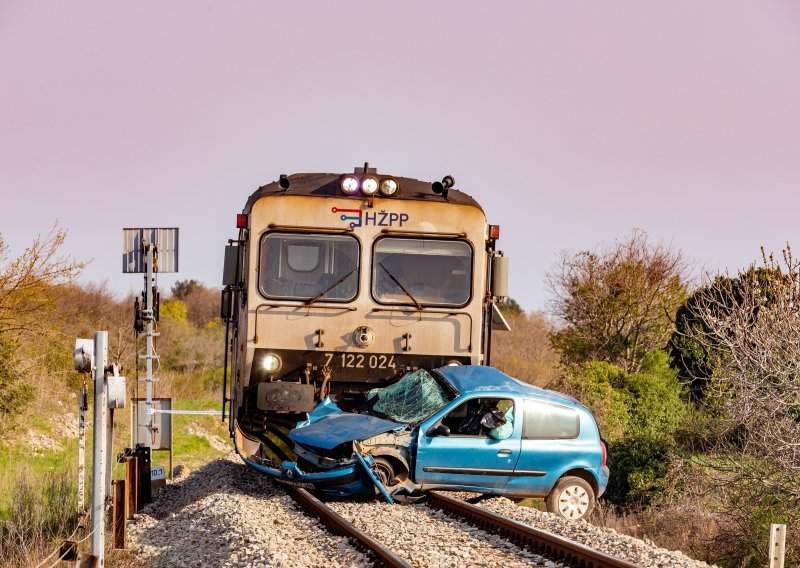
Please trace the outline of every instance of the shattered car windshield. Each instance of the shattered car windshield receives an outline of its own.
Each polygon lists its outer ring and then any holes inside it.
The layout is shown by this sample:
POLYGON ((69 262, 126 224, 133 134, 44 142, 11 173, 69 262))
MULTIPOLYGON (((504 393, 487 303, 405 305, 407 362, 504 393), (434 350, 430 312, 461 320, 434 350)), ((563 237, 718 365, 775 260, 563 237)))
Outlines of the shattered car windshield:
POLYGON ((370 390, 367 397, 372 406, 374 412, 398 422, 415 425, 445 406, 454 398, 428 371, 421 369, 416 371, 407 373, 397 382, 384 388, 378 388, 370 390))

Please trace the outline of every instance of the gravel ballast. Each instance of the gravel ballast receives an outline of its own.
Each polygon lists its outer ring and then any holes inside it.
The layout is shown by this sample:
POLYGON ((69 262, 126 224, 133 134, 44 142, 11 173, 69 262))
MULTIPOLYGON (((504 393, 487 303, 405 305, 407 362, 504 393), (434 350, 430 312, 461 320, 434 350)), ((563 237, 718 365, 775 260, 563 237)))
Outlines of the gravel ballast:
MULTIPOLYGON (((351 541, 330 533, 315 519, 305 514, 283 490, 267 477, 246 467, 236 455, 232 453, 166 485, 128 527, 128 547, 142 556, 153 558, 156 566, 184 567, 203 566, 241 567, 372 566, 371 559, 355 548, 351 541)), ((420 502, 412 506, 392 505, 377 501, 329 503, 331 508, 416 567, 485 566, 509 568, 520 566, 560 566, 506 540, 420 502)), ((529 525, 631 561, 644 567, 708 567, 706 563, 693 560, 679 552, 665 550, 650 543, 581 521, 566 521, 548 513, 516 505, 508 499, 500 497, 481 501, 478 506, 529 525)), ((455 497, 466 498, 467 494, 451 494, 455 497)))
POLYGON ((267 478, 248 468, 233 454, 209 464, 161 490, 152 504, 148 505, 128 527, 129 546, 140 554, 154 558, 156 566, 193 567, 202 566, 241 567, 372 566, 371 562, 346 539, 331 534, 314 519, 305 515, 288 495, 278 488, 267 478))
MULTIPOLYGON (((553 514, 526 507, 519 506, 505 497, 497 497, 480 501, 477 506, 538 529, 543 530, 619 558, 624 559, 646 568, 708 568, 709 564, 691 558, 679 551, 672 551, 656 546, 650 542, 619 533, 615 530, 595 526, 586 521, 570 521, 562 519, 553 514)), ((449 496, 464 498, 471 497, 476 494, 444 493, 449 496)))
POLYGON ((413 506, 393 505, 383 502, 376 501, 368 503, 341 502, 328 504, 337 512, 367 534, 386 544, 398 555, 416 567, 486 566, 509 568, 521 566, 544 566, 553 568, 561 565, 548 561, 539 556, 519 547, 500 536, 488 533, 470 524, 451 518, 442 512, 426 506, 413 506))

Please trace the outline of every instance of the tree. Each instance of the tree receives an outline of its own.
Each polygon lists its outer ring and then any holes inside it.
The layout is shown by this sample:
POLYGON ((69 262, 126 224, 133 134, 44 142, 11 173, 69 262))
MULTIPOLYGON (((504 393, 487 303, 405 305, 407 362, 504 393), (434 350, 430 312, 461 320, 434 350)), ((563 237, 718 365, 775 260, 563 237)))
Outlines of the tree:
POLYGON ((196 326, 201 326, 213 321, 219 316, 220 300, 219 292, 205 286, 195 279, 177 281, 171 290, 174 298, 183 302, 187 309, 187 316, 189 321, 196 326))
POLYGON ((558 377, 559 357, 550 344, 549 335, 553 326, 543 314, 535 312, 523 313, 517 315, 506 314, 512 330, 494 333, 492 337, 492 364, 509 375, 529 383, 544 387, 558 377))
POLYGON ((672 318, 687 296, 687 266, 682 253, 660 243, 652 245, 644 231, 638 229, 607 247, 575 254, 564 253, 547 276, 547 283, 552 295, 551 305, 553 313, 560 319, 563 327, 550 336, 554 346, 559 351, 563 362, 568 364, 594 360, 606 361, 628 371, 638 371, 646 354, 664 346, 673 330, 672 318))
POLYGON ((511 316, 517 316, 522 315, 524 311, 518 302, 512 298, 506 297, 502 304, 499 304, 499 308, 503 314, 511 316))
MULTIPOLYGON (((686 329, 686 338, 710 356, 713 370, 706 379, 705 401, 713 416, 705 433, 714 458, 701 462, 712 472, 709 476, 714 482, 713 491, 728 498, 719 503, 720 511, 738 527, 740 538, 747 532, 748 555, 762 546, 752 538, 763 539, 770 522, 800 523, 800 443, 800 288, 800 266, 787 246, 781 262, 765 256, 763 269, 752 267, 739 275, 735 286, 723 278, 711 282, 692 304, 690 315, 700 323, 686 329)), ((795 537, 791 549, 795 564, 800 558, 800 538, 795 537)))
POLYGON ((85 265, 66 256, 60 256, 59 252, 67 233, 56 224, 44 238, 40 236, 16 258, 9 260, 8 247, 0 235, 0 432, 6 431, 13 423, 13 419, 34 397, 34 390, 25 379, 39 362, 41 352, 53 346, 58 335, 58 316, 53 307, 61 292, 79 273, 85 265), (32 357, 19 355, 27 340, 41 346, 32 357))
POLYGON ((177 299, 183 301, 188 295, 199 287, 203 285, 198 281, 194 279, 186 279, 184 280, 179 280, 171 287, 172 295, 177 299))
POLYGON ((9 249, 0 235, 0 333, 10 338, 22 334, 40 332, 50 325, 47 314, 52 308, 61 289, 72 281, 87 264, 76 261, 68 256, 59 256, 58 252, 68 234, 56 223, 46 237, 39 236, 19 257, 9 261, 9 249))
POLYGON ((737 277, 715 276, 709 285, 701 287, 693 293, 677 311, 675 319, 675 329, 668 343, 668 349, 672 366, 677 370, 679 379, 689 387, 689 392, 695 401, 700 401, 704 395, 705 388, 715 369, 717 345, 712 346, 713 335, 704 320, 711 314, 700 315, 703 309, 708 309, 712 306, 717 312, 714 317, 729 317, 734 306, 742 303, 746 281, 755 279, 763 292, 764 304, 768 306, 773 304, 779 291, 774 288, 773 283, 785 277, 771 269, 751 267, 737 277), (705 337, 705 341, 698 341, 697 336, 705 337), (713 296, 714 302, 708 302, 713 296))

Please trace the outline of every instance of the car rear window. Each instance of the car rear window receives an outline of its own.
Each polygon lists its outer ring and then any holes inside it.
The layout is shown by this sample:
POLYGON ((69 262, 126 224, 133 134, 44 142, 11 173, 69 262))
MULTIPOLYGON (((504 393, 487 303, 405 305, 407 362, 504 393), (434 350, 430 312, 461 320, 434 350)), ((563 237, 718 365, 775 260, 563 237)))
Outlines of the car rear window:
POLYGON ((576 438, 579 433, 579 417, 576 410, 566 407, 554 404, 530 400, 525 400, 523 431, 523 439, 569 439, 576 438))

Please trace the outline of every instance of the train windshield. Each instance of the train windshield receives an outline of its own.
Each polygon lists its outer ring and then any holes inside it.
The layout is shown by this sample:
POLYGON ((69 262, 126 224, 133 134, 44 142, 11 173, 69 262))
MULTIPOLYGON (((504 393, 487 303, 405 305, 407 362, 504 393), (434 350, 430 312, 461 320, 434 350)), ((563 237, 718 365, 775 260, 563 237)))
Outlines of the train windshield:
POLYGON ((265 297, 306 300, 351 301, 358 294, 359 244, 354 237, 346 235, 332 235, 285 233, 269 233, 262 240, 260 264, 260 288, 265 297))
POLYGON ((386 237, 376 242, 374 249, 372 287, 373 295, 378 302, 385 304, 424 304, 458 306, 467 304, 471 295, 472 267, 472 249, 468 242, 436 239, 386 237))

